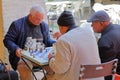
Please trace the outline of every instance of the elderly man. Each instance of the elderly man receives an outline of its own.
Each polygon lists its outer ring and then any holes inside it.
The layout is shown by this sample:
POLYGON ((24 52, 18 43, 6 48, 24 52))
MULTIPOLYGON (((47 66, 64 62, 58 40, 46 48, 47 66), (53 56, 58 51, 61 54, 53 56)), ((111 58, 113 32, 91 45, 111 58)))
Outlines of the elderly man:
MULTIPOLYGON (((118 64, 117 73, 120 74, 120 25, 116 24, 112 24, 110 21, 110 17, 109 16, 105 11, 101 10, 96 12, 90 17, 91 18, 87 21, 90 22, 92 22, 92 25, 94 32, 99 33, 101 33, 101 36, 99 40, 98 41, 99 52, 102 63, 105 62, 109 61, 113 59, 118 58, 119 60, 118 64)), ((106 77, 105 80, 112 80, 112 78, 110 77, 106 77)))
MULTIPOLYGON (((99 57, 97 45, 95 37, 93 31, 92 31, 90 26, 86 27, 82 27, 82 28, 76 26, 75 23, 72 13, 68 11, 64 11, 60 16, 58 19, 57 24, 58 22, 60 33, 61 31, 61 35, 58 39, 56 43, 56 55, 50 54, 49 55, 49 65, 51 69, 55 72, 54 79, 52 80, 79 80, 79 76, 80 66, 82 64, 100 64, 100 59, 99 57)), ((87 79, 90 80, 104 80, 101 78, 97 78, 95 79, 87 79)))
MULTIPOLYGON (((23 61, 20 59, 21 55, 21 50, 25 48, 25 44, 27 40, 25 40, 29 37, 31 37, 31 38, 40 40, 40 42, 45 44, 46 47, 52 46, 52 44, 56 41, 51 40, 50 37, 49 32, 49 28, 47 24, 43 21, 44 15, 42 8, 38 6, 33 6, 30 10, 30 11, 29 15, 14 21, 12 23, 10 26, 10 27, 6 35, 4 40, 4 44, 8 50, 10 54, 9 57, 9 59, 13 69, 15 70, 17 69, 20 74, 20 79, 23 80, 33 80, 33 77, 30 71, 23 61)), ((32 66, 31 62, 27 61, 30 67, 32 68, 33 64, 32 66)))

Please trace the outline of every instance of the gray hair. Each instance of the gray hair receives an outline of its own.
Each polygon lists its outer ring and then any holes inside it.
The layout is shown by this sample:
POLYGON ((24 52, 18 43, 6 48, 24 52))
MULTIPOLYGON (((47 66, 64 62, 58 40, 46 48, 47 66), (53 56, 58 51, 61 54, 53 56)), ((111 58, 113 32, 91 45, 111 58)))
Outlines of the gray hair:
POLYGON ((33 6, 30 10, 30 14, 33 15, 35 15, 36 12, 43 13, 44 13, 43 10, 44 9, 40 6, 33 6))

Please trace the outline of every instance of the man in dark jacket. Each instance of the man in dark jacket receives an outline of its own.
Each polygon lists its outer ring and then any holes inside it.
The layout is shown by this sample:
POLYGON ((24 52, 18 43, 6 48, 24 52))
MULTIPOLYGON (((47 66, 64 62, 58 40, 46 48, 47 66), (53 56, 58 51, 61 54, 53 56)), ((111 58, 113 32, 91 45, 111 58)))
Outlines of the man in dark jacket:
MULTIPOLYGON (((101 33, 101 36, 99 40, 98 41, 99 52, 102 64, 104 62, 106 62, 112 60, 116 58, 119 60, 118 62, 117 73, 118 74, 120 74, 120 29, 120 25, 114 24, 111 23, 110 20, 109 16, 105 11, 101 10, 96 12, 95 12, 88 21, 88 22, 92 22, 92 26, 94 31, 98 33, 101 33)), ((112 78, 110 75, 109 77, 105 77, 105 80, 112 80, 112 78)))
MULTIPOLYGON (((33 6, 30 11, 29 15, 12 22, 3 42, 4 42, 5 47, 7 48, 9 53, 10 53, 9 58, 10 63, 13 69, 15 70, 17 69, 19 71, 21 80, 33 80, 33 78, 29 70, 24 63, 20 58, 21 58, 21 50, 25 48, 26 39, 29 37, 32 37, 34 39, 39 39, 44 43, 46 47, 52 46, 52 44, 56 41, 51 40, 50 38, 48 25, 43 21, 44 14, 42 8, 38 6, 33 6)), ((30 63, 28 60, 29 65, 30 67, 30 63)))

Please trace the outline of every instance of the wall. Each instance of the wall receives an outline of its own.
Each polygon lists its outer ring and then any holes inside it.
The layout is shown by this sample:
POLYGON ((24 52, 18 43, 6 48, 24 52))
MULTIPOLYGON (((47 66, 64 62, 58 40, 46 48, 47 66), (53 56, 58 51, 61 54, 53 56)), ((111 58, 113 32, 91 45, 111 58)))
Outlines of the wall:
POLYGON ((4 47, 2 41, 3 43, 3 23, 2 10, 2 1, 0 0, 0 28, 1 26, 0 31, 0 59, 4 60, 5 58, 4 51, 4 47))
POLYGON ((114 0, 103 0, 103 4, 120 4, 120 1, 114 0))

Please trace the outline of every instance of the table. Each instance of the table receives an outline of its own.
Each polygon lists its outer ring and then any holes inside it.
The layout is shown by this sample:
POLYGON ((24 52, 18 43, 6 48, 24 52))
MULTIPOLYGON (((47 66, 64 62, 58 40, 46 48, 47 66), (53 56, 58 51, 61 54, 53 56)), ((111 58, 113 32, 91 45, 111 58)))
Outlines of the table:
POLYGON ((40 51, 36 51, 32 53, 31 53, 27 50, 22 50, 22 51, 21 54, 22 52, 22 57, 23 57, 41 66, 47 65, 48 63, 48 57, 49 53, 52 53, 53 49, 52 47, 49 47, 45 48, 41 53, 40 51))
MULTIPOLYGON (((54 50, 53 51, 53 47, 47 47, 43 50, 41 51, 43 52, 39 51, 33 51, 32 53, 28 50, 23 50, 21 51, 22 57, 27 59, 38 65, 41 69, 42 68, 45 80, 47 80, 44 70, 42 66, 48 65, 48 56, 51 52, 52 54, 54 50)), ((32 73, 36 79, 37 80, 37 79, 33 72, 32 73)), ((32 71, 29 67, 28 65, 27 65, 30 70, 32 71)), ((24 59, 23 60, 24 62, 24 59)), ((27 64, 27 63, 26 62, 26 64, 27 64)))

